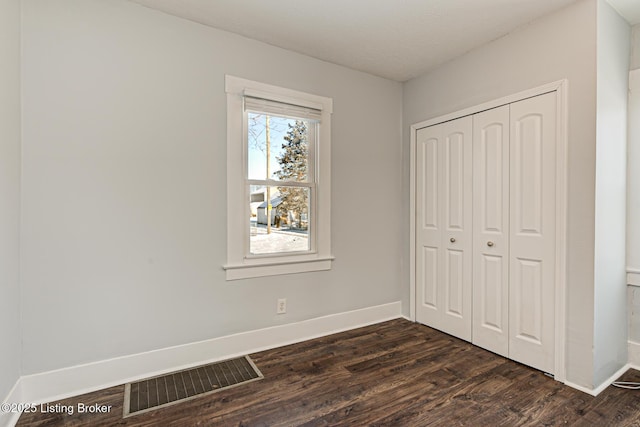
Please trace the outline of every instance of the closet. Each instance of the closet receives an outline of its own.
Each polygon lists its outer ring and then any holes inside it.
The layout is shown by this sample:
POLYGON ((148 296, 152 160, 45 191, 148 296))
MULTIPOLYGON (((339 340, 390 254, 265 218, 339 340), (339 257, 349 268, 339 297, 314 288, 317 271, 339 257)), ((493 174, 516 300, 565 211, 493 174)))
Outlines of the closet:
POLYGON ((415 197, 415 246, 416 320, 501 355, 550 373, 554 371, 555 316, 556 209, 556 92, 551 92, 416 130, 415 197))

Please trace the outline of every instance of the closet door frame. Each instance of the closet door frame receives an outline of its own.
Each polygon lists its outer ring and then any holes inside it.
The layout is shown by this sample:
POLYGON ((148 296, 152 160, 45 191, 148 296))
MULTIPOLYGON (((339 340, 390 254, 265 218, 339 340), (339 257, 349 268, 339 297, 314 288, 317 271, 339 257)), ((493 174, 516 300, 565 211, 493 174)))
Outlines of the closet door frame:
POLYGON ((566 378, 565 353, 566 319, 566 243, 567 221, 567 194, 568 147, 567 124, 568 119, 567 90, 568 83, 566 79, 561 80, 494 100, 462 110, 413 124, 410 128, 410 263, 410 319, 416 322, 416 170, 417 166, 416 139, 417 130, 423 128, 477 113, 550 92, 556 92, 556 121, 557 125, 556 134, 556 252, 555 266, 555 365, 554 378, 558 381, 565 382, 566 378))

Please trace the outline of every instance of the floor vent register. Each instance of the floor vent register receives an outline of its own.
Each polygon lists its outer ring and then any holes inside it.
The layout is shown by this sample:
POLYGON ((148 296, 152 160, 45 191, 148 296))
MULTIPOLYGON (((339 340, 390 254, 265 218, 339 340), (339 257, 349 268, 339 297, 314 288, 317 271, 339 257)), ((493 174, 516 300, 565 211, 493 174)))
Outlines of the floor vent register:
POLYGON ((209 364, 143 380, 125 385, 124 406, 124 417, 136 415, 191 399, 264 378, 249 356, 244 356, 237 358, 209 364))

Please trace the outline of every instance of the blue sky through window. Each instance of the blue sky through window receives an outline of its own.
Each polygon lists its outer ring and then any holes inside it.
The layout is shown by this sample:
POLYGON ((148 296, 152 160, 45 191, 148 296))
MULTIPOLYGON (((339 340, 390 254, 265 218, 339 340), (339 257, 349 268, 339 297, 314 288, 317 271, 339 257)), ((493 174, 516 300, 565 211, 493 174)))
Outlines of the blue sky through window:
POLYGON ((287 142, 283 139, 289 129, 288 124, 294 125, 296 120, 282 117, 269 116, 270 126, 270 175, 268 178, 266 171, 267 166, 266 157, 266 114, 249 113, 248 115, 248 178, 258 180, 271 179, 278 180, 274 172, 280 170, 280 165, 277 158, 281 156, 283 152, 282 145, 287 142))

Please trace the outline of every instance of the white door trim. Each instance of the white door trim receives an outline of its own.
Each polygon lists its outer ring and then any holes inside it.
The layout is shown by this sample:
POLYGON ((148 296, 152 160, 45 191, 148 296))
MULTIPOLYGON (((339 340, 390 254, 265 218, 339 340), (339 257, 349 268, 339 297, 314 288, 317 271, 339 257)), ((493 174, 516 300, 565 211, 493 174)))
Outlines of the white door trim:
POLYGON ((568 135, 567 129, 568 115, 568 81, 564 79, 497 99, 475 106, 413 124, 410 128, 410 257, 409 261, 410 273, 410 319, 416 322, 416 177, 416 133, 418 129, 455 119, 550 92, 556 92, 557 106, 556 204, 556 267, 555 324, 555 367, 554 378, 562 383, 566 380, 565 357, 566 316, 566 257, 567 205, 568 135))

